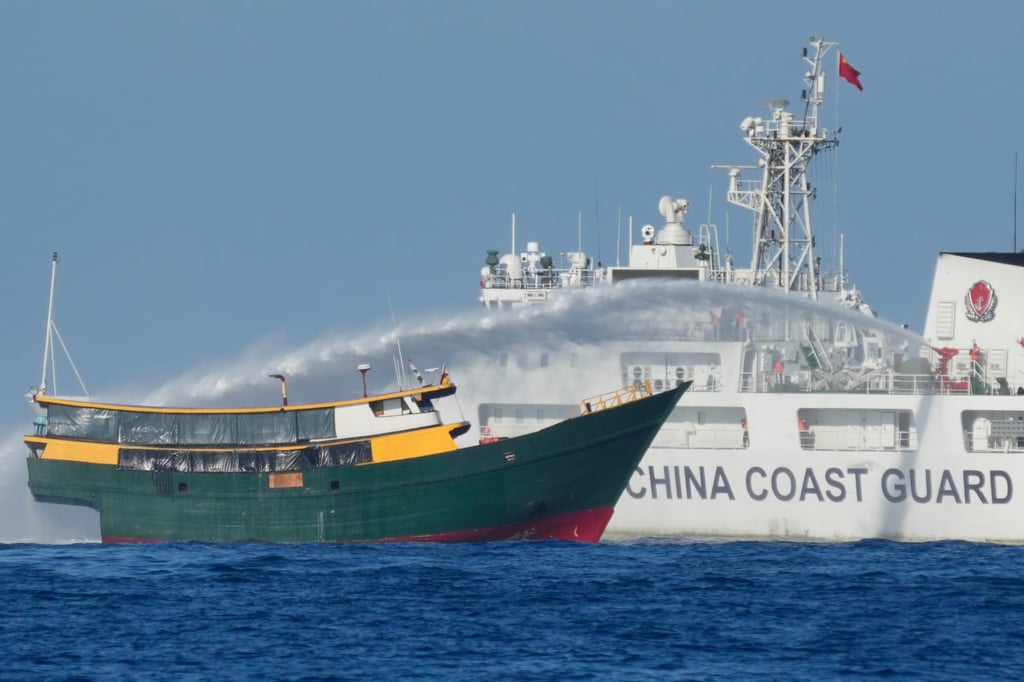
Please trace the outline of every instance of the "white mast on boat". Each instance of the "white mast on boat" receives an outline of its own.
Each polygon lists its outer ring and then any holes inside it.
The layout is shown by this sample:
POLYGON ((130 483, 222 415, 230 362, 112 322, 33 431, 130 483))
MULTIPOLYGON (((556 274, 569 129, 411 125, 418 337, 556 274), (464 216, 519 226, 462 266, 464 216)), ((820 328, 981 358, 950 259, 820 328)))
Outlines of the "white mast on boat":
POLYGON ((53 308, 55 285, 56 268, 59 261, 59 257, 58 252, 54 251, 52 255, 51 278, 46 329, 45 334, 44 351, 41 380, 39 386, 39 393, 45 395, 46 393, 46 381, 51 349, 53 321, 53 308))
POLYGON ((52 255, 51 278, 45 338, 41 381, 38 389, 30 395, 47 395, 47 372, 51 375, 54 392, 57 392, 53 337, 56 336, 85 396, 88 397, 88 392, 53 319, 53 313, 56 271, 59 260, 58 252, 54 251, 52 255))
POLYGON ((818 126, 818 110, 824 99, 825 81, 823 58, 837 43, 826 42, 822 37, 811 37, 812 54, 804 47, 802 58, 811 66, 804 79, 807 88, 801 93, 805 109, 803 120, 797 120, 787 109, 789 100, 777 99, 765 102, 771 112, 771 118, 747 117, 740 125, 746 140, 762 157, 757 167, 731 166, 728 197, 729 202, 755 211, 755 225, 751 271, 754 284, 804 292, 816 300, 819 287, 818 263, 814 255, 815 242, 812 230, 809 203, 816 193, 807 180, 807 166, 815 154, 838 145, 838 136, 818 126), (758 168, 762 169, 762 180, 745 181, 740 179, 740 170, 758 168))

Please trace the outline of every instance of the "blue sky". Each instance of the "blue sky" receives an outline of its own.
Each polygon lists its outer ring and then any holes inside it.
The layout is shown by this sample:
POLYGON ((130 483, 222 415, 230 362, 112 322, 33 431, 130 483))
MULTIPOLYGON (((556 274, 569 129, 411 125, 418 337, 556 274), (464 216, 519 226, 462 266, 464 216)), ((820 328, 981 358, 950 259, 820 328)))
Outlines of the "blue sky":
POLYGON ((832 77, 822 120, 844 127, 837 170, 820 181, 839 180, 837 199, 815 205, 819 240, 841 230, 852 278, 882 317, 921 329, 937 252, 1010 249, 1013 245, 1013 163, 1021 146, 1024 86, 1019 74, 1022 9, 1009 2, 932 2, 925 13, 914 3, 623 2, 559 0, 546 2, 5 2, 0 5, 2 240, 0 370, 0 426, 19 427, 32 419, 20 396, 39 381, 51 251, 61 251, 55 320, 92 393, 128 386, 147 391, 198 367, 226 365, 256 348, 294 349, 321 337, 355 335, 395 319, 445 319, 475 309, 478 274, 488 248, 508 249, 510 214, 516 212, 520 243, 536 238, 550 252, 575 248, 577 214, 583 211, 585 250, 614 260, 618 210, 641 224, 658 220, 657 201, 664 193, 691 199, 690 224, 706 221, 710 189, 712 222, 730 225, 731 248, 741 262, 749 258, 749 215, 724 203, 725 173, 710 165, 754 162, 737 125, 770 97, 799 98, 802 49, 814 33, 836 42, 862 75, 863 93, 832 77))

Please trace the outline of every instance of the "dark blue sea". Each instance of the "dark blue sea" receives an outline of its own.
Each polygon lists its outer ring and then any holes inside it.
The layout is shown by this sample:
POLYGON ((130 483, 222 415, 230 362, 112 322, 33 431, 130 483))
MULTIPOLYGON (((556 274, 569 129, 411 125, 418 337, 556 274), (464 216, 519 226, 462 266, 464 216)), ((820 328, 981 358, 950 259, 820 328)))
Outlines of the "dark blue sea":
POLYGON ((0 634, 0 678, 7 680, 303 680, 396 679, 638 680, 1019 679, 1024 675, 1024 548, 960 543, 901 544, 876 541, 845 544, 642 541, 588 545, 556 542, 443 545, 211 545, 190 543, 146 545, 0 545, 0 577, 5 605, 0 634))

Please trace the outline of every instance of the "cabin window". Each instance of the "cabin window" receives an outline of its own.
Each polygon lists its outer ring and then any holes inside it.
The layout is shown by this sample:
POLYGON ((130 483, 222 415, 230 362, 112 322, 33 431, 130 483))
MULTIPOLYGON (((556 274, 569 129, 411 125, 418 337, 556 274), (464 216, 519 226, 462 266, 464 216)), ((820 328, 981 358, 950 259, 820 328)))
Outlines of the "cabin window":
POLYGON ((963 411, 962 416, 962 425, 966 449, 970 452, 987 452, 1024 453, 1024 412, 1016 411, 989 411, 963 411))
POLYGON ((375 416, 396 416, 411 413, 411 409, 403 398, 390 398, 386 399, 371 401, 369 404, 375 416))
POLYGON ((536 419, 538 423, 543 423, 545 420, 545 410, 542 408, 538 408, 536 412, 536 419))
POLYGON ((917 436, 914 415, 908 410, 803 408, 798 411, 792 427, 803 449, 818 451, 862 451, 866 452, 903 451, 917 451, 917 436))
POLYGON ((518 425, 524 422, 524 416, 522 408, 517 408, 515 414, 515 420, 518 425))
POLYGON ((503 409, 500 407, 496 407, 494 410, 494 423, 502 423, 503 415, 503 409))

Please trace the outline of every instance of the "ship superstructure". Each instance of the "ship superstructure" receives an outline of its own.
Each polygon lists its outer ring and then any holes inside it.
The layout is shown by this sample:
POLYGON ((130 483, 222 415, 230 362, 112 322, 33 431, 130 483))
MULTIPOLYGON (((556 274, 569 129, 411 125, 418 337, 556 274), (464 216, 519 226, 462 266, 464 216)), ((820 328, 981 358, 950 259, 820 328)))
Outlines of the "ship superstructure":
POLYGON ((492 349, 487 386, 513 376, 525 386, 544 386, 542 400, 524 390, 519 400, 475 393, 482 434, 497 439, 537 428, 594 381, 651 382, 656 390, 693 380, 686 404, 678 406, 651 445, 620 501, 609 532, 624 535, 695 535, 853 539, 868 537, 1024 541, 1021 487, 1024 482, 1024 287, 1024 254, 943 254, 939 256, 923 339, 877 319, 841 265, 829 272, 821 266, 810 208, 816 193, 807 172, 816 157, 838 145, 838 136, 818 123, 826 89, 826 55, 838 55, 835 44, 814 37, 802 56, 807 64, 799 118, 784 100, 770 100, 766 117, 746 117, 739 125, 745 140, 758 154, 757 165, 727 166, 728 200, 753 212, 751 265, 739 269, 721 252, 713 226, 687 229, 688 200, 664 197, 658 203, 664 227, 643 226, 640 243, 631 246, 628 266, 600 268, 579 249, 567 269, 559 267, 532 241, 525 253, 494 257, 481 274, 480 301, 492 311, 561 299, 562 314, 575 320, 614 314, 614 331, 588 337, 574 332, 562 349, 526 344, 492 349), (625 298, 642 305, 615 306, 625 298))

